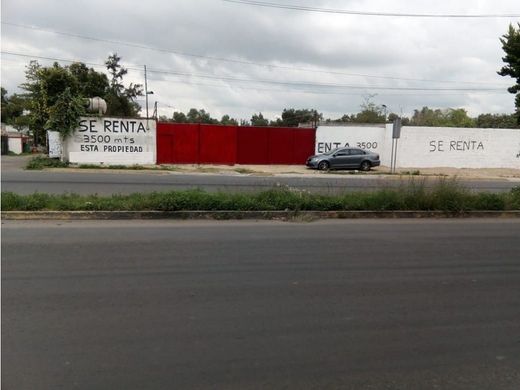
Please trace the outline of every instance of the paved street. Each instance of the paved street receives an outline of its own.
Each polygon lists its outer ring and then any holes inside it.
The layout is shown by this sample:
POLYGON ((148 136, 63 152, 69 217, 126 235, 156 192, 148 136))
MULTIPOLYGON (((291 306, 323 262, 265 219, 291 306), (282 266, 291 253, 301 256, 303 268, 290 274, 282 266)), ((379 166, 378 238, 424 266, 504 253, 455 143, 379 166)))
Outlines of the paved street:
MULTIPOLYGON (((147 172, 135 171, 125 172, 114 170, 93 172, 83 171, 60 172, 52 171, 25 171, 21 169, 3 169, 1 181, 3 191, 10 191, 22 194, 31 194, 35 192, 92 194, 109 195, 116 193, 126 194, 140 192, 182 190, 200 188, 209 191, 249 192, 264 191, 281 185, 317 193, 332 194, 348 191, 369 191, 406 184, 410 179, 406 178, 402 179, 380 175, 360 175, 353 174, 333 175, 325 174, 302 177, 294 176, 259 176, 181 173, 175 172, 147 172)), ((483 191, 498 192, 507 191, 520 184, 520 180, 476 179, 460 179, 461 184, 475 191, 483 191)), ((424 182, 430 186, 437 182, 438 178, 429 178, 424 182)), ((420 182, 426 179, 411 176, 413 181, 420 182)))
POLYGON ((520 381, 520 220, 382 220, 322 221, 310 223, 166 221, 2 222, 2 384, 4 389, 324 389, 519 389, 520 381))

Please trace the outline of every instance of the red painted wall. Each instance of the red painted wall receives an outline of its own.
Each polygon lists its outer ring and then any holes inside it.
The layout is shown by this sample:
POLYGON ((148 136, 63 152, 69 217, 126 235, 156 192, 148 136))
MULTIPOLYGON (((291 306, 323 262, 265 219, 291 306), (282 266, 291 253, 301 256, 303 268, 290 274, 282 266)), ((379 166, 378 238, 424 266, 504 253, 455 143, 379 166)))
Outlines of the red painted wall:
POLYGON ((231 126, 196 124, 157 123, 157 164, 171 163, 216 164, 304 164, 308 156, 314 154, 315 142, 315 129, 300 128, 265 127, 243 126, 231 126))
POLYGON ((232 165, 236 163, 237 145, 237 126, 205 125, 200 125, 199 159, 199 163, 208 164, 227 164, 232 165))
POLYGON ((312 128, 296 128, 294 131, 293 158, 292 164, 305 164, 309 156, 315 154, 315 147, 316 129, 312 128))
POLYGON ((267 164, 269 153, 269 127, 240 126, 237 130, 237 164, 267 164))
POLYGON ((199 159, 199 124, 184 124, 162 123, 157 123, 157 163, 198 163, 199 159))

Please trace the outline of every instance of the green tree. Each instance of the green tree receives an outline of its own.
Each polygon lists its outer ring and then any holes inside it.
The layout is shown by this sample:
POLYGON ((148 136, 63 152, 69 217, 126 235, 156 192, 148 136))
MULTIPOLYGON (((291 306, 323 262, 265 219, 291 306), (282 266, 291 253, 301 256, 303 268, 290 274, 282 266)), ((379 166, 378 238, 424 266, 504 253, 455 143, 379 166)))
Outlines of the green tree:
POLYGON ((203 109, 198 110, 195 108, 191 108, 187 114, 186 116, 188 124, 189 123, 197 123, 214 124, 218 124, 218 120, 211 118, 210 114, 203 109))
POLYGON ((58 131, 63 135, 70 133, 70 127, 63 128, 58 126, 65 123, 58 117, 64 115, 70 118, 76 117, 75 122, 79 122, 79 116, 84 114, 85 110, 80 108, 76 110, 75 101, 73 105, 75 109, 65 113, 60 112, 54 107, 58 102, 60 107, 64 109, 63 100, 72 96, 79 99, 81 97, 79 93, 79 83, 75 76, 71 73, 67 67, 63 67, 56 63, 49 67, 43 67, 36 61, 31 61, 26 69, 26 82, 20 86, 27 92, 23 95, 27 102, 26 107, 29 111, 27 121, 30 129, 33 135, 35 144, 45 144, 45 130, 48 129, 58 131))
POLYGON ((173 115, 172 120, 173 118, 173 122, 180 123, 187 123, 188 121, 188 120, 185 114, 181 112, 174 112, 173 115))
POLYGON ((221 121, 220 119, 220 124, 225 125, 238 125, 238 121, 236 119, 232 118, 230 118, 230 116, 226 114, 227 115, 222 116, 221 121))
POLYGON ((84 63, 74 63, 69 66, 70 73, 77 79, 79 86, 78 92, 81 95, 89 98, 94 97, 103 97, 109 92, 109 83, 107 75, 96 71, 92 68, 88 68, 84 63))
POLYGON ((476 127, 476 120, 468 116, 467 112, 464 108, 453 109, 449 108, 445 114, 446 126, 451 127, 476 127))
POLYGON ((131 84, 127 89, 123 83, 123 76, 128 72, 119 63, 121 58, 115 54, 108 58, 106 64, 111 76, 110 82, 106 74, 98 72, 82 63, 75 63, 64 67, 56 63, 48 67, 43 67, 36 61, 31 61, 26 69, 26 80, 20 87, 26 92, 19 97, 13 96, 13 102, 20 104, 30 112, 27 116, 22 115, 16 120, 17 124, 27 123, 33 135, 36 144, 45 142, 44 130, 51 129, 58 131, 65 136, 73 130, 81 115, 85 115, 85 99, 97 96, 104 98, 107 102, 108 108, 107 115, 124 116, 136 116, 140 109, 139 105, 134 101, 136 97, 142 95, 142 86, 131 84))
POLYGON ((372 102, 370 97, 367 97, 361 105, 361 111, 352 117, 352 121, 356 123, 373 123, 371 124, 380 123, 386 123, 386 117, 383 106, 376 105, 374 102, 372 102))
POLYGON ((518 30, 511 23, 509 26, 508 33, 504 35, 499 39, 502 44, 502 47, 506 55, 502 58, 503 62, 507 64, 501 68, 498 74, 502 76, 509 76, 516 79, 516 84, 508 88, 508 92, 516 94, 515 99, 516 114, 517 118, 517 123, 520 124, 520 23, 518 23, 518 30))
POLYGON ((476 122, 477 127, 482 128, 520 128, 520 125, 517 121, 516 115, 512 114, 482 114, 477 117, 476 122))
POLYGON ((292 108, 288 109, 284 109, 281 116, 281 120, 277 120, 275 125, 279 126, 296 127, 301 123, 316 123, 323 118, 322 114, 317 112, 317 110, 313 109, 297 109, 292 108))
POLYGON ((265 118, 261 112, 257 113, 259 114, 253 114, 250 121, 252 126, 268 126, 269 124, 269 120, 265 118))
POLYGON ((71 90, 68 86, 59 96, 55 104, 49 108, 49 118, 46 124, 46 128, 47 128, 59 131, 62 137, 64 138, 72 133, 77 128, 79 119, 83 115, 85 114, 85 105, 84 98, 80 96, 72 94, 71 90))
POLYGON ((410 121, 410 125, 415 126, 423 126, 440 127, 445 126, 445 121, 443 112, 439 109, 434 110, 426 106, 419 110, 415 109, 410 121))
POLYGON ((141 108, 135 100, 138 96, 143 96, 143 88, 141 84, 135 84, 131 83, 128 88, 123 85, 123 78, 129 71, 120 64, 121 57, 120 57, 115 53, 110 55, 105 63, 110 76, 110 78, 108 90, 104 97, 107 103, 107 115, 132 117, 138 115, 141 108))
POLYGON ((9 96, 7 94, 7 90, 1 86, 1 116, 2 122, 19 128, 23 126, 23 116, 25 107, 27 103, 23 96, 16 94, 9 96))
POLYGON ((476 120, 468 116, 467 111, 462 108, 453 109, 452 107, 444 110, 436 109, 435 110, 424 106, 421 110, 414 110, 414 113, 410 121, 410 125, 415 126, 446 127, 476 127, 476 120))

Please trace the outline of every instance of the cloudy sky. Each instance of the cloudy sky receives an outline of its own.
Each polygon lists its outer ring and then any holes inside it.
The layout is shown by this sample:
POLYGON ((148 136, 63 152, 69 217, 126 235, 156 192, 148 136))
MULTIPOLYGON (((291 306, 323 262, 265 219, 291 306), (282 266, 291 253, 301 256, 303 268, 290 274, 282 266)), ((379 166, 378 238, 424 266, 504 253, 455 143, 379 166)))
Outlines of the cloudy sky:
MULTIPOLYGON (((148 88, 154 92, 150 97, 150 107, 157 100, 160 114, 171 116, 174 111, 187 111, 190 107, 202 108, 219 118, 225 113, 237 118, 249 119, 254 112, 261 112, 270 119, 279 116, 283 108, 316 108, 327 117, 337 118, 346 113, 357 113, 362 102, 368 99, 379 105, 386 105, 389 111, 408 115, 416 108, 427 106, 434 108, 463 107, 472 115, 486 112, 509 113, 514 111, 514 96, 505 90, 514 82, 495 73, 502 65, 503 52, 498 38, 507 31, 509 23, 520 22, 519 16, 485 18, 413 17, 357 15, 334 12, 315 12, 258 6, 221 0, 73 1, 1 0, 2 85, 11 93, 19 91, 18 86, 24 79, 25 66, 33 58, 46 65, 58 58, 64 66, 74 60, 84 62, 99 71, 104 71, 103 63, 109 54, 117 52, 129 71, 126 82, 144 83, 143 64, 148 67, 148 88)), ((372 13, 459 15, 520 15, 520 3, 516 0, 460 0, 452 2, 436 2, 421 0, 342 0, 315 1, 269 0, 270 3, 311 7, 321 9, 358 11, 372 13)))

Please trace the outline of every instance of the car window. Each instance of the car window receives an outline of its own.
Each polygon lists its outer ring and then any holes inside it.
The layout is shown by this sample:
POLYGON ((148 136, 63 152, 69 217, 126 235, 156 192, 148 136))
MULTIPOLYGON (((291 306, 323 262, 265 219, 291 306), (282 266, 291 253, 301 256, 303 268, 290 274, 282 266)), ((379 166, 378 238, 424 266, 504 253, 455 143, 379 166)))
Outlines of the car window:
POLYGON ((323 155, 332 155, 336 153, 341 149, 337 148, 334 148, 336 149, 333 149, 327 152, 324 152, 323 155))
POLYGON ((351 149, 350 152, 351 155, 361 155, 365 154, 365 152, 361 150, 357 149, 351 149))
POLYGON ((348 149, 342 149, 338 150, 335 154, 337 156, 345 156, 349 154, 348 151, 349 153, 348 149))

